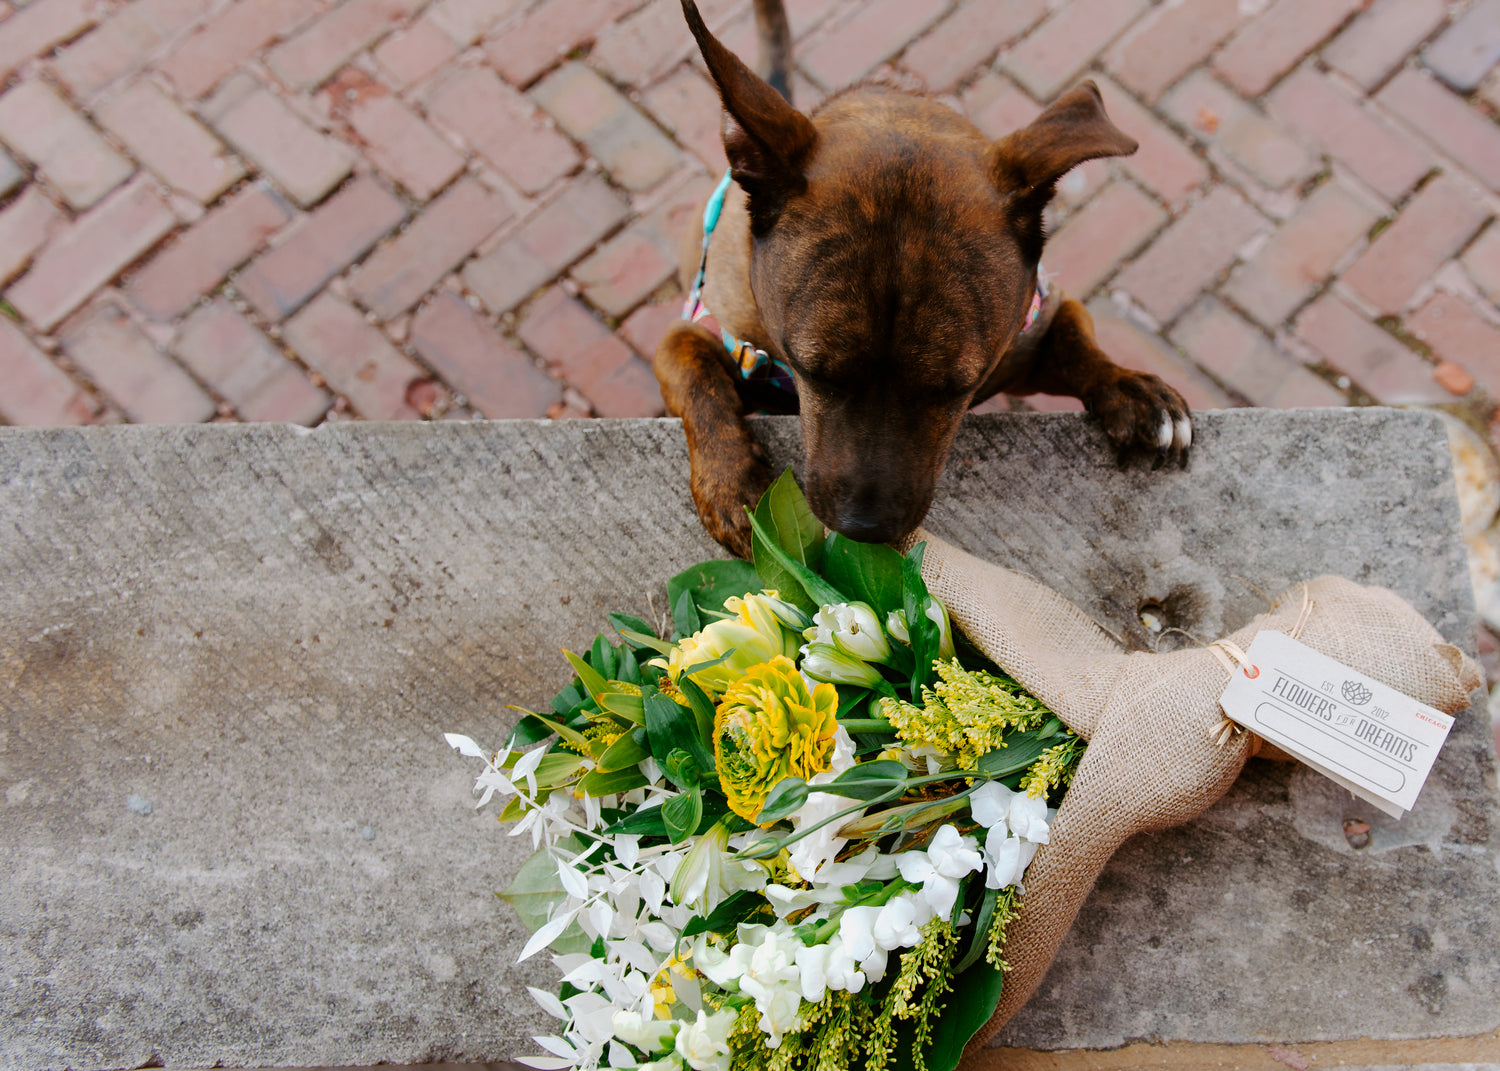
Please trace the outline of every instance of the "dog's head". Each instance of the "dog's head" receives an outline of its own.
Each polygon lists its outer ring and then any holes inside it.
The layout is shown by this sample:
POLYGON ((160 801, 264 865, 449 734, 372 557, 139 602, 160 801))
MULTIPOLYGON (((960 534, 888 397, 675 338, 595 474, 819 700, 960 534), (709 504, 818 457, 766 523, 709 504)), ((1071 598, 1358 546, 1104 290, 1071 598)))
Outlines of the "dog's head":
POLYGON ((1031 304, 1044 237, 1042 215, 1060 177, 1083 160, 1133 152, 1137 144, 1106 119, 1097 87, 1087 82, 1052 105, 1034 123, 993 144, 953 110, 928 99, 877 86, 834 97, 811 118, 800 113, 708 32, 692 0, 683 0, 684 12, 724 104, 723 139, 734 179, 746 191, 751 224, 751 286, 772 349, 796 374, 807 460, 806 487, 810 505, 827 526, 859 541, 891 541, 914 529, 925 514, 961 418, 1018 334, 1031 304))

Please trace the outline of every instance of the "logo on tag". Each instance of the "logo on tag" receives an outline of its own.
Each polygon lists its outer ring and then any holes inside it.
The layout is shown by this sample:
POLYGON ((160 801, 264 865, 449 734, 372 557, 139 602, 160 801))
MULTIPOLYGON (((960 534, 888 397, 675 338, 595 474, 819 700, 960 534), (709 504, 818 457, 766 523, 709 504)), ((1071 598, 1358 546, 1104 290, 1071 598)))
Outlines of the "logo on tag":
POLYGON ((1249 665, 1235 671, 1220 701, 1226 716, 1349 789, 1398 819, 1411 808, 1452 725, 1453 719, 1278 632, 1261 632, 1246 653, 1249 665))

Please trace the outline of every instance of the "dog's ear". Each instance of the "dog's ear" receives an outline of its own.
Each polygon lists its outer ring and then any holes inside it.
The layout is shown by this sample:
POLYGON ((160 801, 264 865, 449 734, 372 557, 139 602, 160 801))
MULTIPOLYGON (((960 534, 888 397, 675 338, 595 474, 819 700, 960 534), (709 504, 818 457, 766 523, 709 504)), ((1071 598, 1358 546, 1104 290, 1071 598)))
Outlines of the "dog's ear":
POLYGON ((1039 257, 1041 242, 1041 213, 1055 192, 1055 184, 1068 170, 1090 159, 1132 154, 1139 144, 1116 127, 1106 116, 1100 93, 1094 81, 1086 81, 1051 105, 1032 124, 1001 139, 990 150, 991 173, 1007 198, 1007 210, 1024 234, 1035 239, 1035 252, 1039 257))
POLYGON ((803 166, 818 137, 812 122, 716 39, 707 28, 693 0, 682 0, 683 13, 720 94, 724 109, 723 140, 733 178, 748 194, 752 226, 758 234, 768 230, 788 198, 802 192, 806 184, 803 166))

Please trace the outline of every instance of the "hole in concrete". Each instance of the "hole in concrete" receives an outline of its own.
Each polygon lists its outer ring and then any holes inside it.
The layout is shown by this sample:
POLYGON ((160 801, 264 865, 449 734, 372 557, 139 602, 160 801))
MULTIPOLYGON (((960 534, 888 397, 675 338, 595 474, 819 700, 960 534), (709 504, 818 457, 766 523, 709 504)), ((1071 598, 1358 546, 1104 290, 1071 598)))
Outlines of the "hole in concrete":
POLYGON ((1193 589, 1184 586, 1175 588, 1164 597, 1148 598, 1138 606, 1137 616, 1150 648, 1159 651, 1170 651, 1198 645, 1200 639, 1193 634, 1202 614, 1204 599, 1193 589))

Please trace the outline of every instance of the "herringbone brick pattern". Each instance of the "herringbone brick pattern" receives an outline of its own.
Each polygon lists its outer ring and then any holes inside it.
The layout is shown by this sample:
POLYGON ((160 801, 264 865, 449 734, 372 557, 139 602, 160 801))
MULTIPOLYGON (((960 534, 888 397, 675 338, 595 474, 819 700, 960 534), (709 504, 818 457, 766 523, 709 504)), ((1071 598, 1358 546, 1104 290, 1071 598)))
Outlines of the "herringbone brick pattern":
MULTIPOLYGON (((662 409, 649 358, 678 301, 676 246, 722 163, 715 94, 695 58, 675 0, 0 0, 0 421, 32 425, 117 421, 400 419, 654 415, 662 409)), ((1163 372, 1197 405, 1455 404, 1487 422, 1500 395, 1500 125, 1500 0, 791 0, 802 107, 870 76, 930 90, 999 137, 1084 77, 1097 79, 1114 120, 1142 143, 1134 158, 1086 165, 1066 178, 1054 210, 1047 270, 1090 303, 1116 359, 1163 372)), ((703 0, 706 18, 743 55, 755 49, 748 0, 703 0)), ((1071 401, 1040 398, 1035 408, 1077 408, 1071 401)))

